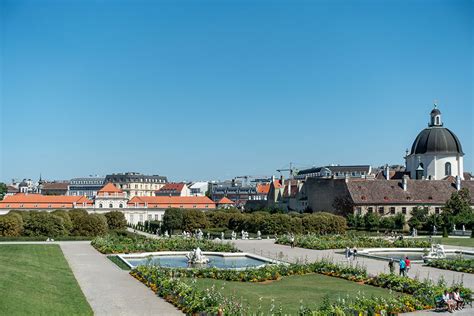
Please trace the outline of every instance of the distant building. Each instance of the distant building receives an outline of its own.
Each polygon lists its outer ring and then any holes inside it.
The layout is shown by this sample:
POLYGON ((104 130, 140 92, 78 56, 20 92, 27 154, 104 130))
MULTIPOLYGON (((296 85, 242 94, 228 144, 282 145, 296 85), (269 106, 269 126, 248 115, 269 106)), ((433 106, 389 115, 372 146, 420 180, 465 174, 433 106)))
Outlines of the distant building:
POLYGON ((276 208, 288 211, 302 212, 308 209, 308 203, 306 195, 304 188, 304 180, 292 179, 284 180, 282 177, 281 179, 272 181, 268 195, 267 206, 276 208))
POLYGON ((420 132, 412 144, 411 150, 405 157, 407 170, 410 174, 410 178, 415 179, 441 180, 451 176, 454 177, 459 176, 463 181, 464 177, 463 160, 464 152, 463 154, 461 143, 455 134, 450 130, 444 127, 441 118, 441 113, 436 104, 430 114, 430 122, 427 127, 420 132))
POLYGON ((244 186, 236 181, 230 182, 211 183, 211 197, 213 201, 218 201, 225 197, 226 197, 235 202, 239 206, 245 205, 247 201, 252 200, 256 200, 259 196, 256 187, 252 186, 244 186))
POLYGON ((167 178, 163 176, 155 175, 144 175, 139 173, 133 172, 125 172, 127 173, 122 173, 107 175, 105 179, 105 183, 112 183, 118 188, 122 190, 126 193, 128 198, 132 198, 136 196, 154 196, 156 191, 163 187, 167 182, 167 178))
POLYGON ((119 210, 127 207, 128 198, 124 192, 111 183, 108 183, 98 191, 94 201, 94 207, 97 209, 104 209, 104 211, 119 210))
POLYGON ((156 196, 190 196, 190 190, 186 184, 184 183, 167 183, 157 191, 155 193, 156 196))
POLYGON ((40 193, 44 195, 67 195, 69 188, 69 183, 70 182, 67 181, 63 182, 44 182, 41 186, 40 193))
POLYGON ((298 171, 294 178, 300 180, 304 180, 308 178, 330 178, 339 179, 348 177, 349 178, 368 178, 373 177, 372 173, 372 169, 370 165, 349 165, 345 166, 337 165, 328 165, 330 166, 315 167, 298 171))
POLYGON ((216 204, 217 208, 223 209, 227 209, 230 208, 235 207, 235 202, 232 201, 226 197, 221 198, 216 204))
POLYGON ((205 196, 206 194, 209 189, 209 183, 207 182, 193 182, 189 187, 190 191, 190 195, 195 196, 205 196))
POLYGON ((74 178, 70 180, 69 187, 67 195, 74 196, 86 196, 90 198, 94 197, 101 188, 103 187, 105 178, 101 177, 83 177, 81 178, 74 178))
POLYGON ((368 213, 376 213, 380 215, 394 215, 400 213, 409 218, 413 207, 426 207, 431 214, 439 214, 443 206, 453 193, 462 188, 467 188, 470 192, 472 198, 471 203, 474 207, 474 181, 461 181, 459 176, 455 181, 445 180, 422 181, 418 180, 411 180, 406 176, 400 180, 322 179, 309 179, 304 183, 309 205, 313 212, 322 211, 334 212, 338 211, 353 212, 360 215, 368 213))

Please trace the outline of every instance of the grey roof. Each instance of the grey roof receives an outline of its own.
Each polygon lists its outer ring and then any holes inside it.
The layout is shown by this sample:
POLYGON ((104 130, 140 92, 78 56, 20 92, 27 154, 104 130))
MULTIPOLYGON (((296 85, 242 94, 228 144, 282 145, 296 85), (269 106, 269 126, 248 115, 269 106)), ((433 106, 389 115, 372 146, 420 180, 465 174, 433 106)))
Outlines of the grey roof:
POLYGON ((431 115, 440 115, 441 113, 439 109, 438 108, 434 108, 431 112, 431 115))
POLYGON ((371 166, 369 165, 336 165, 338 166, 333 166, 315 167, 308 169, 300 170, 297 175, 301 175, 315 173, 321 172, 324 169, 329 169, 332 173, 337 172, 364 172, 369 173, 371 166))
MULTIPOLYGON (((453 182, 448 180, 407 180, 407 189, 405 192, 402 187, 402 181, 396 180, 351 180, 347 182, 347 188, 351 197, 355 204, 363 205, 390 204, 435 204, 442 205, 450 198, 452 193, 457 190, 453 182)), ((474 181, 461 181, 461 188, 468 188, 471 194, 471 204, 474 204, 474 181)))
POLYGON ((132 172, 129 172, 125 173, 120 173, 116 174, 106 175, 105 180, 105 182, 139 182, 146 179, 153 179, 160 180, 160 182, 167 182, 167 177, 163 176, 155 175, 145 175, 138 173, 132 172))
POLYGON ((455 134, 448 129, 443 127, 434 126, 425 129, 420 132, 413 143, 411 150, 411 154, 423 154, 427 153, 440 154, 459 154, 463 155, 461 144, 459 140, 455 134))

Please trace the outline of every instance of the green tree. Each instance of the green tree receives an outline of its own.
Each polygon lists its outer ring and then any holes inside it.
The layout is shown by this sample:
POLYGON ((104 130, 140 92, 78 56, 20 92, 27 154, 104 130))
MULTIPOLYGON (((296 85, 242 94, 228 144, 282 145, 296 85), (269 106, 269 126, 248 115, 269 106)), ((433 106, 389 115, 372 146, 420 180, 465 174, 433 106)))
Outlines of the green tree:
POLYGON ((70 217, 68 212, 64 210, 56 210, 50 213, 57 216, 63 218, 64 223, 63 223, 65 228, 68 232, 69 233, 72 231, 73 227, 72 221, 70 217))
POLYGON ((108 212, 104 214, 106 218, 109 230, 122 230, 126 229, 126 225, 127 223, 125 217, 123 213, 119 211, 111 211, 113 212, 108 212))
POLYGON ((108 230, 107 220, 105 216, 101 214, 91 214, 84 216, 84 215, 76 217, 75 221, 73 234, 77 236, 97 236, 106 234, 108 230))
POLYGON ((21 216, 15 213, 11 213, 13 214, 8 214, 0 216, 0 236, 10 236, 8 237, 16 236, 20 236, 22 232, 23 228, 23 221, 21 216))
POLYGON ((364 225, 367 230, 371 230, 379 228, 380 216, 374 213, 366 213, 364 216, 364 225))
POLYGON ((426 224, 428 220, 428 215, 429 213, 428 208, 424 207, 414 207, 411 212, 411 217, 408 221, 408 223, 411 228, 415 228, 418 230, 422 229, 426 224))
POLYGON ((190 209, 186 209, 183 213, 183 228, 188 231, 193 231, 197 229, 204 229, 208 227, 209 223, 206 216, 204 212, 200 210, 190 209))
POLYGON ((442 209, 441 217, 443 221, 443 225, 448 231, 451 231, 454 224, 459 225, 464 225, 468 227, 468 228, 472 228, 474 223, 474 217, 473 210, 470 205, 471 201, 470 193, 467 188, 463 188, 460 190, 452 193, 451 197, 448 200, 442 209))
POLYGON ((163 215, 162 226, 162 231, 167 230, 172 233, 173 231, 178 230, 182 230, 183 228, 183 209, 171 208, 166 210, 165 209, 165 214, 163 215))
POLYGON ((65 236, 69 233, 64 226, 64 222, 63 218, 46 212, 32 212, 29 216, 24 223, 24 236, 35 236, 54 237, 65 236))
POLYGON ((401 213, 397 213, 393 218, 394 224, 394 228, 397 229, 403 229, 405 225, 406 222, 405 215, 404 215, 401 213))
POLYGON ((4 197, 7 192, 7 185, 5 183, 1 182, 0 183, 0 200, 3 200, 4 197))

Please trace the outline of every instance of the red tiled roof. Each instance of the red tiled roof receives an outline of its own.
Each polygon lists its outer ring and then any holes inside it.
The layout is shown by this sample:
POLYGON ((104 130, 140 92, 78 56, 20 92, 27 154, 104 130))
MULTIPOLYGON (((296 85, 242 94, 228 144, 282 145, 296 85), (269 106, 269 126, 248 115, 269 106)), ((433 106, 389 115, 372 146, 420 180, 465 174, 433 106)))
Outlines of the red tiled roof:
POLYGON ((133 207, 134 205, 141 206, 145 206, 146 203, 149 208, 166 208, 173 207, 194 208, 195 205, 197 209, 198 208, 215 208, 215 204, 212 200, 205 196, 141 196, 134 196, 128 203, 128 205, 133 207))
POLYGON ((107 194, 114 193, 123 193, 123 191, 118 188, 112 183, 108 183, 100 189, 97 193, 98 195, 102 195, 105 193, 109 193, 107 194))
POLYGON ((181 192, 183 188, 185 185, 185 183, 168 183, 166 184, 157 191, 174 191, 181 192))
POLYGON ((235 204, 235 202, 234 202, 228 198, 226 197, 224 197, 220 199, 217 203, 218 204, 235 204))
POLYGON ((83 196, 46 195, 36 194, 31 194, 17 193, 17 194, 5 197, 4 200, 0 201, 0 208, 34 208, 73 208, 75 203, 78 207, 83 206, 90 206, 94 203, 87 198, 83 196))

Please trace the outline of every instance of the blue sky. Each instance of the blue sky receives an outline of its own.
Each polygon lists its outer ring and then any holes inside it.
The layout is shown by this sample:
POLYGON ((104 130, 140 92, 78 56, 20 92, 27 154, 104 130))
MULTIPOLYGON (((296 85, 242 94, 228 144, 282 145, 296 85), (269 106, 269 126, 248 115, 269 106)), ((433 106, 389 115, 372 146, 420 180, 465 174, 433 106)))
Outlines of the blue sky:
POLYGON ((402 164, 405 150, 427 124, 433 100, 438 98, 445 125, 459 135, 465 154, 465 169, 474 171, 473 118, 473 75, 474 7, 472 1, 44 1, 0 0, 1 54, 1 160, 0 179, 37 177, 41 172, 46 179, 67 179, 71 177, 129 171, 166 175, 173 180, 223 179, 239 175, 270 175, 291 161, 301 167, 333 163, 346 164, 402 164))

